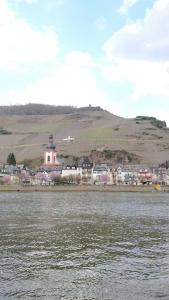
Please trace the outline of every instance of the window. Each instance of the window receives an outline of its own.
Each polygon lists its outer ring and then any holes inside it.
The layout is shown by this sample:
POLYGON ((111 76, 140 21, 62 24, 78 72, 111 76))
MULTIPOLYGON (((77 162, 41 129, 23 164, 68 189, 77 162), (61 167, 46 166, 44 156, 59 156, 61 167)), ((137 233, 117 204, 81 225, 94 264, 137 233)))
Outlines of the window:
POLYGON ((50 156, 48 154, 47 159, 47 161, 50 162, 50 156))

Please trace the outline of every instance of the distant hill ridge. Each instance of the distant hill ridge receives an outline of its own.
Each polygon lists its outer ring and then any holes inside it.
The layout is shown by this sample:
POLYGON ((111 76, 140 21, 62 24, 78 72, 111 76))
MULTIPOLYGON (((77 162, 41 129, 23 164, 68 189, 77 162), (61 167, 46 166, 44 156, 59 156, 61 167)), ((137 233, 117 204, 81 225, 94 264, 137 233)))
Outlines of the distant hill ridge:
POLYGON ((2 106, 0 106, 0 115, 51 115, 70 114, 80 112, 87 112, 100 111, 104 111, 100 106, 96 106, 96 107, 90 105, 86 107, 81 107, 79 108, 71 106, 59 106, 42 104, 38 104, 28 103, 30 104, 22 105, 2 106))

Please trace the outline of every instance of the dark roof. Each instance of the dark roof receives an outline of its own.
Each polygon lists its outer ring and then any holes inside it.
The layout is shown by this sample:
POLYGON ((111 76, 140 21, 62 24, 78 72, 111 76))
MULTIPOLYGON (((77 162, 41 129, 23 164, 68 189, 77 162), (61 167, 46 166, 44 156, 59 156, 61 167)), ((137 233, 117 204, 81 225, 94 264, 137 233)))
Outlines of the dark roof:
POLYGON ((51 143, 49 144, 48 144, 46 148, 49 149, 55 150, 56 148, 55 144, 51 143))
POLYGON ((83 169, 91 169, 93 167, 93 163, 90 161, 88 157, 84 157, 84 159, 82 163, 83 164, 81 164, 83 169))
POLYGON ((106 165, 96 165, 93 169, 93 171, 108 171, 108 169, 106 165))
POLYGON ((77 166, 75 165, 65 165, 63 169, 66 170, 76 170, 77 168, 77 166))

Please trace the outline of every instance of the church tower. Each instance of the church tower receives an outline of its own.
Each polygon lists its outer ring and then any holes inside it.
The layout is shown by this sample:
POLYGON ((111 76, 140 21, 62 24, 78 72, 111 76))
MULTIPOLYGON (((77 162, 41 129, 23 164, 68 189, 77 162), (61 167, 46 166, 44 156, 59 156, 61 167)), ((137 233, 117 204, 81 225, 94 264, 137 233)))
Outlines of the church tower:
POLYGON ((57 159, 56 145, 55 145, 53 141, 53 137, 52 133, 49 137, 49 142, 46 148, 45 154, 44 165, 51 167, 54 166, 58 166, 59 164, 58 160, 57 159))

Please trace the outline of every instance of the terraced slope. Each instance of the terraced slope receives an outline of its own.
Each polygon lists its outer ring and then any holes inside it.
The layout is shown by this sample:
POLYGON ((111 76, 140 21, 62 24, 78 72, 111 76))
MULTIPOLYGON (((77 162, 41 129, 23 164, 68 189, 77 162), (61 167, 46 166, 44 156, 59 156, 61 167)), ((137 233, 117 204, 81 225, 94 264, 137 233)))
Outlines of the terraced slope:
POLYGON ((34 159, 43 155, 49 134, 53 132, 55 141, 57 145, 57 149, 60 154, 82 156, 88 154, 93 150, 102 150, 106 149, 117 150, 123 150, 137 155, 142 163, 146 163, 153 164, 158 162, 162 162, 169 159, 169 130, 166 128, 158 128, 147 119, 141 120, 125 119, 101 110, 89 110, 85 111, 75 110, 76 111, 64 114, 48 115, 26 115, 4 114, 0 114, 0 126, 3 130, 0 134, 0 162, 5 162, 9 152, 14 152, 18 161, 28 158, 34 159), (76 139, 72 142, 66 142, 61 140, 70 135, 76 139), (5 130, 7 134, 3 131, 5 130))

